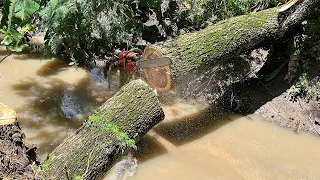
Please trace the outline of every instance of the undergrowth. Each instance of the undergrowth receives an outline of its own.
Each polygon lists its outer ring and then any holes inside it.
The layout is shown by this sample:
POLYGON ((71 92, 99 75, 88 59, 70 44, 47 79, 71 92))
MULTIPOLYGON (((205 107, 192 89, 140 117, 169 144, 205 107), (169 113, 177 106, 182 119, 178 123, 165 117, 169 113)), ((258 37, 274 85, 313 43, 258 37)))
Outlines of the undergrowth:
POLYGON ((2 32, 8 32, 6 36, 15 38, 8 38, 3 42, 7 45, 15 44, 19 50, 28 46, 25 37, 21 35, 33 29, 31 25, 29 29, 23 31, 19 31, 19 37, 15 30, 17 27, 9 28, 18 25, 23 29, 25 22, 30 22, 32 16, 41 20, 42 29, 46 29, 46 34, 45 38, 47 47, 49 48, 53 55, 62 55, 67 57, 72 61, 71 65, 90 64, 93 60, 104 58, 114 52, 115 49, 129 49, 135 47, 143 48, 145 45, 159 41, 162 41, 188 31, 183 31, 183 29, 198 29, 208 22, 214 22, 234 16, 250 13, 254 9, 261 7, 262 9, 275 6, 277 1, 275 0, 176 0, 167 1, 161 0, 120 0, 118 1, 106 0, 5 0, 7 3, 6 7, 2 12, 4 18, 2 18, 2 32), (22 16, 23 24, 19 23, 13 23, 6 17, 11 17, 15 20, 22 16), (17 3, 16 10, 10 11, 10 7, 14 7, 14 3, 17 3), (8 22, 9 26, 4 26, 4 22, 8 22), (40 10, 39 15, 36 13, 40 10))
POLYGON ((1 12, 2 12, 1 27, 0 32, 4 34, 5 36, 1 43, 1 44, 5 45, 8 50, 15 52, 20 52, 30 46, 27 44, 28 38, 27 34, 35 29, 31 23, 31 19, 34 13, 39 9, 40 5, 36 1, 30 0, 7 0, 3 2, 4 6, 1 12))
POLYGON ((300 43, 302 45, 299 49, 300 52, 299 59, 298 77, 296 79, 293 86, 290 88, 289 92, 292 100, 295 101, 299 98, 302 98, 308 100, 315 100, 320 101, 320 75, 319 77, 320 71, 320 24, 318 20, 317 21, 318 15, 317 13, 312 19, 306 20, 303 24, 303 33, 301 34, 302 40, 300 43))

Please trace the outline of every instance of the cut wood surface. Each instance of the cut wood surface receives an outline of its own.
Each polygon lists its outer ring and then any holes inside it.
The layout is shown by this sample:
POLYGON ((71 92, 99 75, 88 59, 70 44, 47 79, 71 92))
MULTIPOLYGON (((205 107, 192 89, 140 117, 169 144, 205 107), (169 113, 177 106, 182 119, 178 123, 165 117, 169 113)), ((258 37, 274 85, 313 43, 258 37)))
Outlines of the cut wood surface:
POLYGON ((16 122, 16 112, 12 109, 5 105, 0 102, 0 125, 3 125, 12 124, 16 122))
POLYGON ((118 136, 111 130, 105 131, 103 128, 111 124, 117 126, 119 132, 127 134, 130 139, 137 141, 155 125, 164 119, 164 113, 162 109, 155 93, 146 83, 141 80, 135 80, 124 86, 111 98, 98 109, 99 114, 104 117, 98 122, 94 124, 88 119, 77 132, 69 136, 56 148, 49 155, 48 159, 41 163, 49 165, 48 171, 46 174, 46 179, 58 179, 60 180, 69 179, 76 176, 80 176, 84 179, 96 179, 102 176, 125 151, 129 148, 123 145, 116 136, 118 136))

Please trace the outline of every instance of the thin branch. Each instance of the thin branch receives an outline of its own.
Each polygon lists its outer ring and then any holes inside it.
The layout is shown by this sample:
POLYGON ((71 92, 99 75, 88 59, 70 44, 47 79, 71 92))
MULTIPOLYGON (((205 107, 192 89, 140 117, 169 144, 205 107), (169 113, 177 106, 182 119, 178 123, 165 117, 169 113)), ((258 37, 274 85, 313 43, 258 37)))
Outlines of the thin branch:
POLYGON ((5 59, 11 55, 12 55, 13 52, 11 52, 8 54, 0 60, 0 63, 4 61, 5 59))
POLYGON ((93 150, 94 149, 92 149, 89 155, 87 163, 87 167, 85 173, 81 176, 83 179, 88 172, 89 167, 90 163, 89 165, 91 154, 92 156, 93 150))

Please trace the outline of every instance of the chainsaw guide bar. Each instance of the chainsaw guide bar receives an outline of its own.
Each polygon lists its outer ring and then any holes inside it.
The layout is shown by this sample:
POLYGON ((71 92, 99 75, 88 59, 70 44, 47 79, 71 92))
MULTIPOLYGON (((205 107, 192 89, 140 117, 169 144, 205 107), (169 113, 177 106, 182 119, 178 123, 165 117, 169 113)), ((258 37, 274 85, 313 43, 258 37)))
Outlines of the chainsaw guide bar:
POLYGON ((150 68, 165 66, 168 66, 172 64, 172 60, 170 58, 166 57, 161 57, 152 59, 144 60, 140 60, 136 62, 136 66, 141 69, 150 68))

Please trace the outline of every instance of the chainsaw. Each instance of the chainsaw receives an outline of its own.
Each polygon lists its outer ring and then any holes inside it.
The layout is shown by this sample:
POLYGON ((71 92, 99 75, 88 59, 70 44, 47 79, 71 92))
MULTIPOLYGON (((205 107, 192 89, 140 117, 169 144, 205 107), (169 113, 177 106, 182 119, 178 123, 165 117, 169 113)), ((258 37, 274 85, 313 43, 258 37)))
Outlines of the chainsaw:
POLYGON ((170 70, 169 66, 172 64, 172 60, 167 57, 163 57, 161 52, 154 47, 150 46, 143 51, 139 49, 135 48, 128 51, 122 51, 116 52, 114 56, 114 60, 110 63, 111 67, 117 67, 120 71, 124 71, 129 73, 134 74, 139 71, 142 71, 145 79, 148 84, 159 92, 165 92, 169 90, 171 86, 171 79, 170 70))
POLYGON ((115 61, 114 65, 128 72, 133 72, 133 73, 137 72, 138 69, 152 68, 165 66, 169 66, 172 62, 171 58, 165 57, 158 57, 150 59, 142 59, 144 53, 139 49, 135 48, 128 51, 123 51, 118 53, 118 56, 115 57, 119 60, 115 61))

